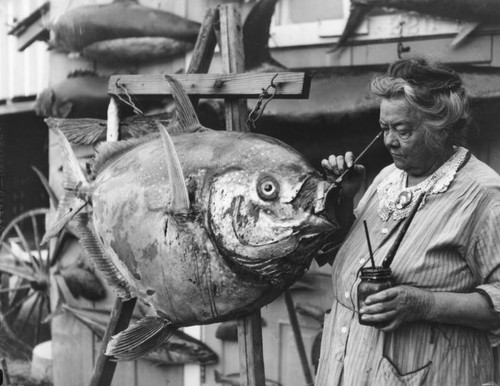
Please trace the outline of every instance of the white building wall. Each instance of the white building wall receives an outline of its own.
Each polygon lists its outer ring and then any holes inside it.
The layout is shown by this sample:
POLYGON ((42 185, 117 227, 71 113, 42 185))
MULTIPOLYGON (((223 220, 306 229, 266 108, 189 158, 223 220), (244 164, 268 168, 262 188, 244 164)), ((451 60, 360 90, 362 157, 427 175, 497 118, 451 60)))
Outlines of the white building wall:
POLYGON ((35 95, 48 85, 48 58, 49 56, 46 44, 41 42, 37 42, 29 47, 23 52, 19 52, 17 48, 17 41, 16 37, 8 35, 9 31, 16 22, 25 18, 44 3, 44 0, 0 0, 0 100, 11 99, 15 97, 21 97, 35 95))

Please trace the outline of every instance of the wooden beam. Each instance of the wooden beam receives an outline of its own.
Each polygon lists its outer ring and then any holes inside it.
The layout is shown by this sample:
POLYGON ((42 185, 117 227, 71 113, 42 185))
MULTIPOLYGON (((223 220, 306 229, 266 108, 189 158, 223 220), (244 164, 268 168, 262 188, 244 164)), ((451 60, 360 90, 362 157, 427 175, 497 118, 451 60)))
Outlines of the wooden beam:
POLYGON ((237 323, 240 367, 240 384, 246 386, 261 386, 265 385, 265 374, 263 360, 262 331, 261 311, 257 310, 247 317, 238 319, 237 323))
MULTIPOLYGON (((220 30, 220 46, 223 68, 224 73, 243 73, 245 70, 245 63, 242 32, 241 17, 238 9, 233 4, 219 6, 220 20, 219 26, 220 30)), ((231 131, 249 131, 246 127, 247 113, 247 102, 242 95, 237 100, 226 99, 225 106, 226 130, 231 131)), ((269 85, 269 83, 259 88, 259 94, 269 85)), ((245 88, 240 88, 240 90, 245 90, 245 88)))
POLYGON ((216 44, 217 43, 214 29, 219 17, 218 10, 211 8, 207 10, 195 45, 187 72, 188 74, 201 73, 207 73, 209 69, 213 56, 216 44))
MULTIPOLYGON (((281 98, 299 99, 308 98, 310 81, 309 77, 303 72, 274 72, 269 73, 216 74, 182 74, 173 75, 182 85, 189 95, 207 98, 213 97, 218 98, 258 98, 263 89, 269 86, 273 77, 278 74, 273 83, 279 87, 275 98, 281 98)), ((108 85, 108 93, 124 95, 128 93, 132 95, 167 95, 171 94, 167 81, 162 75, 112 75, 108 85)))
POLYGON ((117 362, 105 355, 107 345, 112 336, 124 330, 128 327, 136 302, 136 298, 124 301, 117 297, 111 313, 110 319, 103 338, 96 364, 95 364, 89 386, 109 386, 112 381, 117 362))
MULTIPOLYGON (((248 316, 237 319, 240 369, 240 384, 246 386, 265 386, 265 373, 263 357, 261 310, 257 310, 248 316)), ((219 6, 220 20, 220 31, 219 35, 223 69, 226 73, 244 72, 245 61, 244 57, 241 18, 237 8, 232 4, 219 6)), ((226 129, 230 131, 249 131, 246 125, 247 113, 248 115, 246 100, 242 99, 226 99, 226 129)), ((262 88, 266 88, 272 79, 268 78, 267 83, 258 88, 259 95, 262 88)))

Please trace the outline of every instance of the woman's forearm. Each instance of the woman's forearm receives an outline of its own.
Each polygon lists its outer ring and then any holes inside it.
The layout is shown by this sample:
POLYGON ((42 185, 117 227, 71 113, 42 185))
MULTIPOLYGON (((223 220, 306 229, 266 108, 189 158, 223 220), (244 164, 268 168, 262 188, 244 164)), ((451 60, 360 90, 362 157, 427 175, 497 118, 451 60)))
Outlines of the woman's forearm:
POLYGON ((463 325, 484 330, 491 330, 500 328, 500 315, 493 310, 485 296, 479 293, 461 293, 439 292, 431 292, 429 308, 425 318, 427 321, 463 325))

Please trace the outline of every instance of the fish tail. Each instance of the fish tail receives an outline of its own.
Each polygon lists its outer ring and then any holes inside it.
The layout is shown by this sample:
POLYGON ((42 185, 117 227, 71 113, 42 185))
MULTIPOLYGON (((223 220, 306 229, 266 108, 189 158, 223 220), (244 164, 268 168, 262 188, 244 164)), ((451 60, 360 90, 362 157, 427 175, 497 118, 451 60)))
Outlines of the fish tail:
POLYGON ((332 49, 328 52, 332 52, 336 51, 342 47, 356 30, 368 12, 374 8, 368 5, 358 4, 354 4, 356 5, 351 5, 350 12, 346 25, 339 39, 332 49))
POLYGON ((157 316, 147 316, 130 326, 125 330, 112 337, 107 346, 106 355, 114 357, 119 361, 135 360, 146 355, 160 347, 163 343, 169 339, 176 329, 169 321, 157 316))
POLYGON ((62 132, 58 127, 52 127, 52 129, 58 137, 64 161, 64 178, 63 182, 64 192, 64 196, 59 202, 55 221, 47 231, 42 240, 42 245, 58 234, 76 214, 84 208, 88 202, 87 194, 85 192, 89 190, 89 184, 72 149, 70 144, 62 132))

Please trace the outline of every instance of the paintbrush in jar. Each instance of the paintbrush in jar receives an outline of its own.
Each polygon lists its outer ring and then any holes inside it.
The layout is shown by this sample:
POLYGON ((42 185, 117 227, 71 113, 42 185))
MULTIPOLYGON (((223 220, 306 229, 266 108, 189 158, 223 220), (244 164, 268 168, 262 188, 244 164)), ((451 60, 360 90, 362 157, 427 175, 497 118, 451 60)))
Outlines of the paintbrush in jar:
POLYGON ((410 213, 409 216, 403 224, 402 228, 399 233, 394 243, 384 259, 382 263, 382 267, 389 268, 400 245, 421 203, 426 193, 427 192, 423 192, 417 199, 415 204, 410 213))

